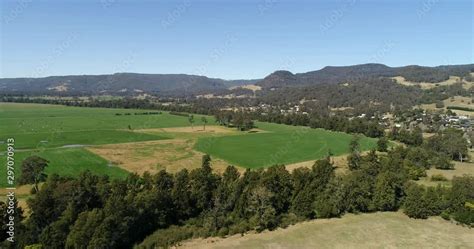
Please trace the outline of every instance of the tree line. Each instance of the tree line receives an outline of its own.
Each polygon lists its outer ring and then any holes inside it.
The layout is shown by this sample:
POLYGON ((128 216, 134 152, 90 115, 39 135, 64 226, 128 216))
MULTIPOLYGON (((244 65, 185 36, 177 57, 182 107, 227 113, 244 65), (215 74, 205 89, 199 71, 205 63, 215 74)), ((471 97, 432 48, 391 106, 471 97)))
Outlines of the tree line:
MULTIPOLYGON (((423 187, 412 181, 424 175, 433 164, 431 156, 426 153, 426 148, 422 146, 395 147, 382 154, 372 151, 366 155, 361 155, 357 138, 351 142, 351 153, 348 167, 350 171, 345 174, 335 174, 335 167, 330 156, 317 162, 310 168, 299 168, 290 172, 282 165, 276 165, 267 169, 247 170, 242 174, 233 166, 229 166, 222 175, 212 172, 211 159, 208 155, 203 156, 202 167, 189 171, 184 169, 174 175, 162 170, 154 175, 146 173, 142 176, 132 174, 122 180, 112 180, 105 176, 99 176, 86 172, 75 178, 51 175, 28 202, 31 213, 29 218, 18 224, 17 244, 3 243, 1 248, 23 248, 31 244, 45 248, 142 248, 166 247, 192 237, 225 236, 255 230, 259 232, 284 227, 304 220, 337 217, 350 213, 403 210, 409 217, 420 218, 439 215, 446 219, 452 219, 469 226, 474 225, 474 192, 474 176, 455 177, 452 181, 452 187, 423 187)), ((3 215, 1 227, 4 231, 6 222, 5 204, 0 202, 0 210, 3 215)), ((18 214, 22 213, 21 208, 16 207, 18 214)), ((48 162, 37 159, 43 164, 48 162)), ((0 236, 6 236, 3 230, 0 236)))

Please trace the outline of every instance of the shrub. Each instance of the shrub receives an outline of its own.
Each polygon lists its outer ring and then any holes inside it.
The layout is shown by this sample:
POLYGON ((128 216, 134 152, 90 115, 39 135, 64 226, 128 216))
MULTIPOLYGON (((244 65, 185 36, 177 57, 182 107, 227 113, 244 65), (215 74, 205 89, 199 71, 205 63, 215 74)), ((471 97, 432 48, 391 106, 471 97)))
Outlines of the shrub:
POLYGON ((454 219, 459 222, 467 225, 473 227, 474 225, 474 209, 470 208, 465 208, 461 210, 454 213, 453 216, 454 219))
POLYGON ((171 226, 166 229, 160 229, 156 231, 151 235, 146 238, 140 245, 134 248, 140 249, 151 248, 167 248, 174 245, 179 242, 193 237, 194 233, 196 229, 194 226, 171 226))
POLYGON ((300 221, 301 221, 301 219, 297 217, 294 213, 290 213, 282 216, 281 220, 280 227, 285 228, 286 228, 291 225, 293 225, 300 221))
POLYGON ((454 164, 450 161, 448 157, 444 156, 439 156, 432 159, 432 162, 436 169, 446 169, 444 170, 454 169, 454 164))
POLYGON ((220 237, 224 237, 228 235, 229 233, 229 228, 227 227, 223 227, 220 229, 219 230, 217 235, 220 237))
POLYGON ((244 220, 237 224, 231 226, 229 230, 229 235, 238 234, 240 233, 242 235, 250 229, 249 223, 244 220))
POLYGON ((447 181, 448 179, 444 176, 440 174, 436 174, 431 176, 431 181, 447 181))
POLYGON ((424 195, 425 191, 424 187, 420 186, 416 184, 410 184, 405 191, 406 195, 404 206, 404 213, 411 218, 418 218, 425 219, 429 217, 429 212, 426 206, 424 199, 424 195))
POLYGON ((443 211, 440 215, 443 219, 448 220, 452 219, 451 218, 450 214, 446 211, 443 211))

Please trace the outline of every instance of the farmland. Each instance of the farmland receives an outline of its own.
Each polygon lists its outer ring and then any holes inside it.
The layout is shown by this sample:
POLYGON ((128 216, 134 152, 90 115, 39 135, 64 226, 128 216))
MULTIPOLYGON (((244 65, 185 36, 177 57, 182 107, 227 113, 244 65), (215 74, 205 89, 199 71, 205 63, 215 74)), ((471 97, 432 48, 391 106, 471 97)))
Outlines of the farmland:
MULTIPOLYGON (((186 116, 172 115, 166 112, 158 113, 154 111, 123 109, 86 108, 33 104, 22 104, 0 103, 0 142, 11 137, 15 139, 15 154, 17 177, 20 173, 19 161, 31 155, 38 155, 50 161, 46 174, 57 173, 63 175, 74 176, 87 169, 98 174, 105 174, 118 178, 126 176, 127 171, 141 173, 145 171, 155 172, 162 169, 173 172, 183 168, 199 168, 200 157, 206 152, 214 158, 214 165, 222 170, 229 163, 245 168, 267 167, 276 164, 288 164, 322 158, 330 152, 334 155, 347 154, 349 141, 353 137, 348 134, 310 128, 257 122, 257 128, 247 132, 241 132, 231 128, 217 126, 213 124, 214 118, 207 116, 208 126, 204 129, 201 115, 194 115, 194 122, 192 127, 186 116), (148 112, 154 112, 148 116, 143 114, 148 112)), ((375 147, 376 140, 362 137, 360 143, 363 151, 375 147)), ((5 151, 5 144, 0 144, 0 150, 5 151)), ((0 161, 5 161, 5 155, 1 154, 0 161)), ((1 168, 0 174, 4 174, 5 169, 1 168)), ((0 186, 5 184, 3 178, 0 186)))
MULTIPOLYGON (((251 168, 256 168, 270 166, 276 164, 287 164, 315 159, 324 157, 330 152, 335 156, 347 153, 352 136, 344 133, 331 132, 320 129, 312 129, 305 127, 297 127, 265 123, 257 123, 258 127, 267 132, 256 133, 252 133, 240 136, 226 136, 215 138, 200 138, 196 144, 196 148, 201 151, 222 158, 231 163, 244 166, 251 168)), ((363 138, 360 142, 362 150, 367 150, 375 146, 375 139, 363 138)))

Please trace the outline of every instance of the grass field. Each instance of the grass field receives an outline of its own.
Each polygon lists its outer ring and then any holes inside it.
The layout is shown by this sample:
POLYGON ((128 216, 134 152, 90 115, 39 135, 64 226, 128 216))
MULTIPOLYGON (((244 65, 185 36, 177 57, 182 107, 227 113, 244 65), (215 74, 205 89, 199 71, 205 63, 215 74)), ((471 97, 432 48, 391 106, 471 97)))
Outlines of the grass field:
MULTIPOLYGON (((311 129, 307 127, 298 127, 265 123, 257 123, 257 128, 267 131, 262 133, 250 133, 238 136, 205 137, 199 138, 195 149, 225 160, 236 165, 252 168, 266 167, 276 164, 286 164, 317 159, 322 158, 327 155, 329 151, 335 156, 347 153, 349 148, 349 143, 352 139, 352 135, 320 129, 311 129)), ((366 150, 375 147, 377 141, 363 136, 360 141, 361 149, 366 150)))
POLYGON ((294 248, 304 249, 315 248, 422 248, 472 248, 474 244, 473 230, 436 217, 425 220, 410 219, 405 214, 394 212, 381 213, 362 214, 356 215, 350 214, 338 219, 321 219, 297 224, 286 229, 279 229, 274 231, 257 234, 237 235, 226 238, 218 238, 196 239, 183 243, 178 248, 212 249, 229 248, 241 249, 266 248, 287 249, 294 248))
MULTIPOLYGON (((45 170, 46 175, 56 173, 65 176, 76 176, 85 170, 89 170, 94 173, 100 175, 108 175, 112 178, 122 178, 128 175, 128 172, 114 165, 110 165, 108 161, 82 148, 66 148, 64 149, 49 149, 25 151, 15 153, 15 163, 16 161, 15 173, 16 177, 20 175, 20 165, 22 160, 31 155, 36 155, 46 159, 50 162, 48 166, 45 170)), ((6 187, 6 177, 0 177, 0 187, 6 187)), ((6 167, 0 167, 0 175, 6 176, 6 167)), ((0 162, 2 165, 6 165, 6 160, 5 156, 0 156, 0 162)))
MULTIPOLYGON (((207 153, 213 157, 215 170, 221 171, 229 164, 247 168, 267 167, 276 164, 287 164, 319 159, 327 155, 330 150, 333 155, 346 154, 352 135, 318 129, 257 122, 258 128, 248 132, 240 132, 235 129, 213 125, 214 118, 207 117, 209 123, 204 131, 200 115, 195 115, 194 127, 190 127, 187 117, 172 115, 166 112, 153 115, 135 115, 135 113, 144 113, 148 110, 89 108, 70 107, 54 105, 0 103, 0 162, 6 162, 5 153, 6 145, 3 141, 9 138, 15 138, 15 159, 18 178, 21 161, 29 155, 38 155, 49 160, 50 165, 45 172, 49 174, 75 175, 87 169, 98 174, 105 174, 115 177, 125 177, 127 171, 141 173, 148 171, 153 173, 163 169, 172 172, 185 168, 191 169, 199 167, 202 154, 207 153)), ((374 147, 377 140, 361 137, 361 146, 364 151, 374 147)), ((6 179, 0 176, 0 186, 4 186, 6 179)), ((0 175, 6 175, 3 166, 0 170, 0 175)))
MULTIPOLYGON (((139 141, 159 140, 165 138, 155 135, 128 132, 129 126, 133 129, 161 128, 166 127, 181 127, 189 125, 187 117, 177 116, 165 113, 158 115, 114 115, 117 113, 142 113, 147 111, 141 110, 119 109, 85 108, 70 107, 51 105, 23 104, 9 103, 0 103, 0 141, 4 141, 8 137, 16 138, 16 149, 43 147, 54 147, 73 144, 103 144, 139 141)), ((200 116, 196 115, 196 125, 200 124, 200 116)))
MULTIPOLYGON (((132 115, 136 113, 143 113, 147 110, 89 108, 71 107, 52 105, 5 103, 0 103, 0 161, 4 166, 6 158, 4 152, 7 145, 3 142, 8 138, 15 138, 15 146, 16 176, 19 177, 20 165, 22 160, 30 155, 38 155, 50 161, 50 165, 46 170, 47 174, 55 173, 74 176, 87 169, 98 174, 106 174, 112 177, 123 177, 127 175, 126 171, 118 167, 110 167, 109 161, 83 148, 66 148, 70 146, 110 144, 169 139, 163 132, 163 135, 133 132, 137 129, 145 129, 169 127, 183 127, 189 125, 187 117, 172 115, 164 112, 158 115, 132 115), (116 113, 124 114, 131 113, 131 115, 116 115, 116 113)), ((6 186, 6 177, 0 177, 0 186, 6 186)), ((196 125, 200 125, 200 115, 195 115, 196 125)), ((5 167, 0 167, 0 175, 5 176, 5 167)))

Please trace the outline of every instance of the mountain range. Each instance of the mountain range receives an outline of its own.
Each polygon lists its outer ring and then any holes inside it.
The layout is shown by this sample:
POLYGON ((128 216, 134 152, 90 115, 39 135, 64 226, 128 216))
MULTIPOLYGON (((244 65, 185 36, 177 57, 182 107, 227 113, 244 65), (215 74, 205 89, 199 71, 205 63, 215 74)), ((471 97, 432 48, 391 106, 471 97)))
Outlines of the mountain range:
POLYGON ((319 70, 294 74, 288 71, 278 70, 262 79, 240 80, 225 80, 203 76, 180 74, 151 74, 129 73, 119 73, 104 75, 84 75, 54 76, 38 78, 0 78, 0 94, 22 94, 77 95, 95 95, 99 94, 122 95, 134 95, 144 93, 165 96, 177 96, 202 94, 252 84, 259 85, 263 90, 268 89, 285 87, 304 86, 320 84, 332 84, 367 78, 403 76, 406 80, 416 82, 429 82, 434 83, 446 80, 451 76, 470 77, 470 73, 474 71, 474 64, 427 67, 414 65, 401 67, 391 67, 381 64, 370 63, 350 66, 328 66, 319 70))

